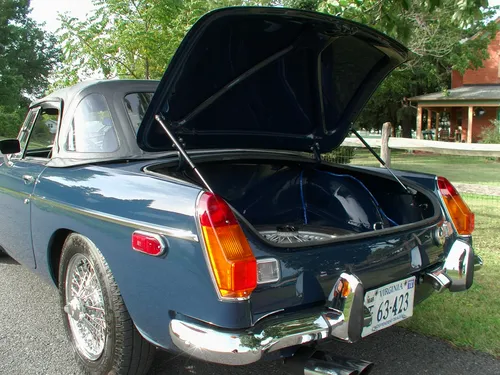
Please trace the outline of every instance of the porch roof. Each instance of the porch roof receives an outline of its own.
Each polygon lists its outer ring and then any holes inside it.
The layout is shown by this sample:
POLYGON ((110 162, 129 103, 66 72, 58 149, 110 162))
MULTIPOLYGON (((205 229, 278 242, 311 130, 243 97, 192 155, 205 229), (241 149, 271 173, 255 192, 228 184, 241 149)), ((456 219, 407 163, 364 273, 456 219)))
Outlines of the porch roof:
POLYGON ((409 98, 410 101, 422 102, 422 105, 431 104, 440 104, 447 105, 460 104, 464 105, 469 104, 479 105, 486 104, 496 104, 500 105, 500 85, 468 85, 446 91, 447 92, 438 92, 409 98))

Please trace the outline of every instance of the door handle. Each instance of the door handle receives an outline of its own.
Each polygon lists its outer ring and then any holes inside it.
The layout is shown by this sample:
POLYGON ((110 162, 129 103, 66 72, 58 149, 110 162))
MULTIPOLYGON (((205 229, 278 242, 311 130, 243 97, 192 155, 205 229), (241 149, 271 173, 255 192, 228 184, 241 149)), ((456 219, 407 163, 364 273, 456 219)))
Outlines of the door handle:
POLYGON ((23 175, 22 178, 24 180, 25 184, 30 184, 34 182, 34 177, 30 175, 23 175))

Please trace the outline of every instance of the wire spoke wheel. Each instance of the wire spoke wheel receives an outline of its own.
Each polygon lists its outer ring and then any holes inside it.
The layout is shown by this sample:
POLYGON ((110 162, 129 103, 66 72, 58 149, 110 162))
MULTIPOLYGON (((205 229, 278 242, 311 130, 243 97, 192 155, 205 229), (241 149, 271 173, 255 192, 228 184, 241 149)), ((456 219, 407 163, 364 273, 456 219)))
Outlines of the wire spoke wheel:
POLYGON ((278 227, 274 229, 267 229, 259 231, 262 236, 271 242, 282 244, 289 244, 300 243, 324 241, 330 240, 338 236, 334 234, 323 233, 309 230, 304 230, 291 226, 286 226, 284 227, 278 227))
POLYGON ((94 267, 90 259, 81 253, 77 253, 69 260, 65 281, 65 298, 66 304, 63 308, 67 315, 70 329, 74 339, 76 348, 80 354, 89 360, 94 361, 100 358, 104 350, 106 339, 106 310, 101 286, 94 267))

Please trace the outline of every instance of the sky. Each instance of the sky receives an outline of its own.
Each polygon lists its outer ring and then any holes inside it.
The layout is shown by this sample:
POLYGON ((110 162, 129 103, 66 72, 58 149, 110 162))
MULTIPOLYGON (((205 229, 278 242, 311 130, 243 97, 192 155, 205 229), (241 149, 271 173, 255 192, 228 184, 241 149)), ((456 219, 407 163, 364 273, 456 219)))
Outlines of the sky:
POLYGON ((91 0, 31 0, 31 6, 32 10, 31 17, 40 23, 46 22, 45 28, 49 31, 55 32, 59 28, 60 24, 58 20, 58 13, 63 13, 67 12, 72 16, 77 18, 84 19, 86 14, 90 12, 93 8, 91 0))

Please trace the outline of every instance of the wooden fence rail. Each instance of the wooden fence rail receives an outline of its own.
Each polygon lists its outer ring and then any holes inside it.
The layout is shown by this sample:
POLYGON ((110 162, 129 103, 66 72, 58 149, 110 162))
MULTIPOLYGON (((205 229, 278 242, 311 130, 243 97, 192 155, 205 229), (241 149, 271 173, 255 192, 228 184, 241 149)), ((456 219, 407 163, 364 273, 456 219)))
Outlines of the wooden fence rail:
MULTIPOLYGON (((390 163, 390 149, 416 150, 425 151, 440 154, 453 155, 472 156, 495 157, 500 157, 500 144, 478 144, 458 143, 426 140, 403 138, 398 138, 390 137, 391 129, 390 123, 385 123, 382 129, 382 134, 381 138, 365 138, 366 142, 372 147, 381 149, 381 157, 386 163, 390 163)), ((362 143, 356 138, 350 137, 344 140, 341 146, 356 147, 364 147, 362 143)))

